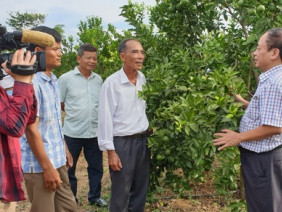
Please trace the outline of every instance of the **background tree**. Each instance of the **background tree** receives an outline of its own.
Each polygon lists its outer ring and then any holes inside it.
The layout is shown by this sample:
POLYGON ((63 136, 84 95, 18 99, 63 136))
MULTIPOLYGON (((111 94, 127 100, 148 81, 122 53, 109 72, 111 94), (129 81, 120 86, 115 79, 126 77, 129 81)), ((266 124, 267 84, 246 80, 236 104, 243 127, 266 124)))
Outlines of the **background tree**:
POLYGON ((63 24, 58 24, 54 26, 54 29, 60 33, 60 35, 64 37, 64 33, 65 33, 64 29, 65 25, 63 24))
POLYGON ((121 33, 117 31, 114 25, 108 24, 106 29, 103 25, 100 17, 91 16, 86 18, 86 20, 81 20, 78 26, 79 31, 77 32, 78 38, 76 42, 75 42, 72 37, 63 40, 63 48, 62 65, 56 69, 55 74, 58 76, 68 71, 73 69, 77 64, 76 57, 76 52, 80 44, 86 43, 90 43, 98 49, 98 63, 95 72, 102 76, 104 79, 112 73, 121 68, 121 62, 118 56, 117 50, 119 42, 126 37, 132 37, 131 32, 126 30, 121 33), (74 43, 78 43, 75 46, 74 43))
POLYGON ((10 26, 17 30, 25 29, 35 27, 45 22, 46 15, 45 14, 35 13, 30 13, 26 12, 22 13, 18 11, 16 12, 9 12, 10 18, 7 19, 6 23, 10 26))

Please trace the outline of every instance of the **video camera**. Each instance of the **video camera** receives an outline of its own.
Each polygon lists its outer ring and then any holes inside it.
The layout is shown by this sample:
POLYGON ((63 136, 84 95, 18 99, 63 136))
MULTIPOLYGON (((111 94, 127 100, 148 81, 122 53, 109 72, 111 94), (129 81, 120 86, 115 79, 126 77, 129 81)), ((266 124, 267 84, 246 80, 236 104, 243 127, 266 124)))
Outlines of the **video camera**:
MULTIPOLYGON (((30 44, 34 44, 43 47, 49 46, 53 46, 55 42, 54 38, 50 35, 42 32, 30 30, 15 31, 11 33, 7 32, 6 28, 0 24, 0 65, 7 60, 7 67, 14 73, 21 75, 31 75, 37 72, 46 70, 46 61, 45 52, 32 52, 32 55, 36 54, 36 63, 32 66, 23 66, 19 65, 11 67, 11 63, 14 52, 10 52, 22 48, 28 48, 30 44), (3 54, 2 51, 6 51, 3 54)), ((0 80, 5 76, 0 68, 1 72, 0 73, 0 80)))

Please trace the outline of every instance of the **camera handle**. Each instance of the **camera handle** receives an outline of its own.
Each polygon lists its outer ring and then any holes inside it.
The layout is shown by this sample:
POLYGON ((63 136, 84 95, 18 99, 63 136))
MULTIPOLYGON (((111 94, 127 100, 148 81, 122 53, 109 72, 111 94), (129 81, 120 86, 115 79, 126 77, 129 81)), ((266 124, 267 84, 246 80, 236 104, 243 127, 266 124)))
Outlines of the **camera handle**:
POLYGON ((32 75, 36 73, 37 66, 37 62, 35 62, 35 64, 33 66, 29 65, 15 65, 11 67, 11 71, 16 74, 21 75, 27 76, 32 75))

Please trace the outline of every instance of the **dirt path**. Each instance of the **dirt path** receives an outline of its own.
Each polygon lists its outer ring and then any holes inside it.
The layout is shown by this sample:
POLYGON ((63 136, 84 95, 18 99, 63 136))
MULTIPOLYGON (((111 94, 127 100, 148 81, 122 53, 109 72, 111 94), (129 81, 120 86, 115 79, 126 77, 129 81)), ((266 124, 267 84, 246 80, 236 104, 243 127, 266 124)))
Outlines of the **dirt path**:
MULTIPOLYGON (((201 212, 205 211, 212 212, 217 212, 224 211, 223 207, 221 207, 219 203, 218 198, 208 197, 207 198, 195 199, 163 199, 151 204, 147 203, 146 205, 145 212, 152 212, 150 211, 159 212, 201 212)), ((98 208, 95 206, 90 206, 87 199, 87 195, 89 186, 88 185, 87 164, 82 153, 77 165, 76 175, 78 179, 78 191, 77 197, 79 202, 78 207, 78 212, 105 212, 109 209, 98 208)), ((110 178, 108 166, 107 161, 107 156, 105 152, 103 155, 104 163, 104 173, 102 181, 102 197, 108 201, 110 197, 110 178)), ((28 212, 30 208, 30 203, 27 201, 23 201, 18 204, 16 212, 28 212)), ((165 192, 163 195, 167 195, 165 192)))

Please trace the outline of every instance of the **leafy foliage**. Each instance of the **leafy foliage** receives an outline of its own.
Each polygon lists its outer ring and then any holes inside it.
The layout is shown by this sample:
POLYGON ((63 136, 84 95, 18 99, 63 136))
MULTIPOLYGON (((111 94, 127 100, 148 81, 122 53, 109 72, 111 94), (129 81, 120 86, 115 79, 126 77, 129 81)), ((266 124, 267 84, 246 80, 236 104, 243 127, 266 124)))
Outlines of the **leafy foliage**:
POLYGON ((95 71, 103 77, 101 78, 105 78, 114 72, 121 68, 121 63, 118 56, 117 49, 119 43, 124 37, 119 33, 117 31, 113 25, 109 24, 108 23, 107 30, 104 29, 102 25, 102 19, 97 17, 88 17, 86 21, 80 21, 79 27, 79 32, 78 34, 80 43, 90 43, 95 46, 98 50, 98 63, 97 67, 95 71))
POLYGON ((73 69, 77 64, 76 59, 76 51, 80 44, 86 43, 90 43, 98 49, 98 64, 95 70, 95 72, 99 74, 104 79, 112 73, 120 69, 122 65, 117 53, 118 44, 126 37, 132 37, 131 33, 128 31, 124 31, 123 34, 119 33, 113 25, 108 24, 107 29, 104 29, 101 18, 92 16, 83 21, 79 21, 78 30, 79 28, 77 45, 74 45, 73 36, 63 40, 63 47, 62 66, 56 69, 56 75, 59 76, 64 73, 68 71, 73 69))
POLYGON ((151 190, 159 186, 161 179, 172 187, 175 192, 181 193, 189 189, 190 183, 205 180, 206 171, 213 170, 214 174, 214 183, 220 194, 236 189, 239 174, 239 156, 237 148, 231 148, 218 152, 212 143, 213 134, 225 128, 237 130, 240 118, 243 112, 239 104, 234 103, 234 98, 230 93, 240 93, 246 96, 246 90, 250 93, 254 92, 257 82, 258 70, 254 69, 251 59, 251 53, 255 48, 258 39, 263 32, 270 28, 281 26, 281 2, 268 0, 250 1, 245 0, 240 2, 231 0, 227 1, 159 0, 154 7, 149 8, 129 1, 127 5, 122 7, 122 14, 133 27, 131 30, 144 46, 148 55, 144 70, 147 78, 147 83, 141 96, 147 101, 147 110, 151 128, 155 129, 155 133, 149 140, 149 144, 152 154, 151 190), (144 24, 145 9, 149 11, 150 24, 144 24), (252 9, 256 10, 256 14, 250 15, 252 9))
POLYGON ((22 13, 18 11, 16 12, 9 12, 10 18, 7 19, 6 23, 12 27, 16 30, 20 30, 24 29, 31 28, 35 27, 45 22, 46 15, 38 13, 30 13, 26 12, 22 13))
POLYGON ((64 36, 64 29, 62 29, 66 26, 63 24, 59 24, 55 25, 54 29, 60 33, 60 35, 64 36))

